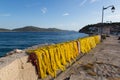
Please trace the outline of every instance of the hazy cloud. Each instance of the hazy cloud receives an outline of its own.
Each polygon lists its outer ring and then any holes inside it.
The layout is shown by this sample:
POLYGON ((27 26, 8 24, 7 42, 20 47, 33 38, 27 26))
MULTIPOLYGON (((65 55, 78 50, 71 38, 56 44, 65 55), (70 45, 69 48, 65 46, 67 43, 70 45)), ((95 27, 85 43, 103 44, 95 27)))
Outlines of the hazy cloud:
POLYGON ((99 0, 92 0, 89 2, 93 3, 99 0))
POLYGON ((47 8, 45 7, 41 9, 41 11, 44 15, 47 11, 47 8))
POLYGON ((82 6, 86 3, 88 2, 93 3, 99 0, 83 0, 80 4, 80 6, 82 6))
POLYGON ((83 6, 87 1, 88 0, 83 0, 80 4, 80 6, 83 6))
POLYGON ((0 16, 7 17, 12 15, 8 13, 2 13, 4 14, 0 14, 0 16))
POLYGON ((71 14, 68 13, 64 13, 63 16, 67 16, 71 14))

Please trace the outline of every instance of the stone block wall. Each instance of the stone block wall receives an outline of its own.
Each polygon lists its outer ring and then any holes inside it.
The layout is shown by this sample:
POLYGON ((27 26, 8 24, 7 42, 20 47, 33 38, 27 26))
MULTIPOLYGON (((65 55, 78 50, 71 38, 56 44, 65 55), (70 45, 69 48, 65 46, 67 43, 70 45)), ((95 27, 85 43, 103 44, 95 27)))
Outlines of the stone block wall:
POLYGON ((4 57, 0 58, 0 80, 37 80, 38 77, 36 73, 35 67, 29 62, 28 61, 28 55, 25 53, 20 53, 18 54, 14 54, 4 57))

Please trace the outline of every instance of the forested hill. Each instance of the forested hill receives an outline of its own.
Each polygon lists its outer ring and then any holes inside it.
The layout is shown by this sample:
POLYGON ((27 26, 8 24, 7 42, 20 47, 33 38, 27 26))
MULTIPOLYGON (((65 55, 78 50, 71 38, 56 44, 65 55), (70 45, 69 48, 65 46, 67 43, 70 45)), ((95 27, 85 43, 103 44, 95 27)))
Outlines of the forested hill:
POLYGON ((8 29, 0 28, 0 32, 56 32, 61 31, 65 31, 67 30, 63 30, 55 28, 41 28, 33 26, 27 26, 25 27, 13 29, 12 30, 8 29))
POLYGON ((8 32, 12 30, 1 28, 0 27, 0 32, 8 32))

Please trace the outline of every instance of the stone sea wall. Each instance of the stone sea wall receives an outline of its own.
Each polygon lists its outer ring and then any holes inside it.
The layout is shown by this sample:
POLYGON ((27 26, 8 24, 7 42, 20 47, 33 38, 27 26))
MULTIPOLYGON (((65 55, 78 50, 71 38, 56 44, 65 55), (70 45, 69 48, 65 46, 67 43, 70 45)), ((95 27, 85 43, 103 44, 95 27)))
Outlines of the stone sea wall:
POLYGON ((36 73, 35 68, 29 61, 28 63, 28 56, 23 50, 22 52, 15 54, 10 55, 5 57, 0 58, 0 80, 37 80, 38 77, 36 73))

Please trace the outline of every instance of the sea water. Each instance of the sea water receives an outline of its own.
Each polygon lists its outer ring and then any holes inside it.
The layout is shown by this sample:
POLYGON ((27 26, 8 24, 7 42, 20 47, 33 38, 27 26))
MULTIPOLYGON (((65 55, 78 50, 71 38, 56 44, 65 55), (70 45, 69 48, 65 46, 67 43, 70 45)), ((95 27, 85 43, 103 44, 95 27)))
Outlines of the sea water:
POLYGON ((58 43, 72 40, 77 39, 81 37, 87 36, 87 34, 80 33, 72 31, 67 31, 65 32, 0 32, 0 56, 4 56, 7 52, 12 51, 14 49, 25 49, 25 48, 40 44, 51 43, 58 43))

